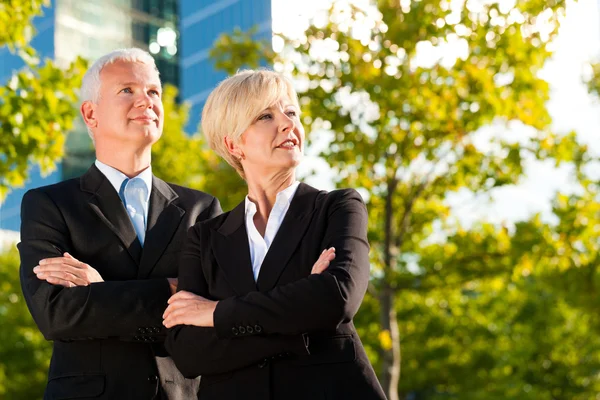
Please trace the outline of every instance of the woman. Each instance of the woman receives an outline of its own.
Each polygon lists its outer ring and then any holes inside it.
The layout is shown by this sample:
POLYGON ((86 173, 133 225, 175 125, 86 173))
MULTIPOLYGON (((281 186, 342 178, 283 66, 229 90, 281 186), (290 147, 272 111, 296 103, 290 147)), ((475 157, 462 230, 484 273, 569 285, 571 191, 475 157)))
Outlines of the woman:
POLYGON ((164 316, 164 325, 171 329, 167 341, 167 347, 179 369, 188 377, 202 376, 199 398, 203 400, 219 399, 385 399, 384 394, 369 362, 352 322, 366 292, 369 276, 366 207, 356 190, 319 191, 295 180, 295 170, 302 158, 305 135, 299 117, 300 112, 297 96, 289 80, 272 71, 242 71, 222 82, 210 95, 203 110, 202 127, 212 148, 239 172, 249 185, 246 200, 229 212, 191 228, 180 265, 178 293, 171 298, 164 316))

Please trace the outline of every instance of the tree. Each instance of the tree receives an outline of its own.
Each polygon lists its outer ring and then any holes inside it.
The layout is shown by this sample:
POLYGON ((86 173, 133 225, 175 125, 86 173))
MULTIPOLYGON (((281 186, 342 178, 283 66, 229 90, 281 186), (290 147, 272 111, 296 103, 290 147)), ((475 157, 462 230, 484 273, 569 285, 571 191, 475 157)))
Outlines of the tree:
POLYGON ((0 398, 23 400, 42 398, 47 379, 47 371, 49 364, 51 352, 51 345, 44 338, 31 318, 23 297, 19 280, 19 257, 16 248, 12 247, 0 254, 0 318, 2 322, 0 326, 0 386, 0 398))
MULTIPOLYGON (((401 332, 407 341, 416 332, 441 340, 453 333, 444 328, 443 310, 432 311, 428 304, 449 304, 453 298, 452 309, 475 312, 480 308, 499 307, 512 288, 519 288, 511 309, 461 328, 467 338, 472 334, 502 342, 499 335, 482 332, 484 322, 497 325, 514 310, 536 308, 535 319, 508 319, 526 335, 532 334, 529 323, 540 322, 549 304, 544 298, 548 291, 539 279, 533 284, 508 279, 523 265, 516 252, 521 230, 509 236, 503 229, 487 225, 464 228, 454 221, 445 198, 452 192, 490 193, 497 188, 518 183, 523 176, 526 159, 553 159, 556 165, 570 162, 577 177, 592 159, 585 146, 579 145, 575 134, 559 135, 550 130, 551 119, 544 105, 549 96, 548 84, 537 75, 551 54, 548 44, 556 34, 565 6, 565 1, 527 0, 509 4, 502 2, 397 1, 379 0, 374 7, 361 8, 334 1, 325 24, 313 21, 301 39, 284 38, 284 51, 274 59, 276 68, 291 72, 299 85, 304 124, 311 130, 328 130, 333 138, 322 155, 336 173, 338 186, 360 188, 366 196, 370 217, 369 237, 372 247, 373 278, 367 305, 380 311, 378 341, 375 362, 380 368, 380 378, 390 400, 410 393, 430 398, 461 394, 460 398, 486 398, 487 390, 474 391, 457 375, 448 378, 446 389, 437 384, 450 368, 461 364, 455 360, 439 361, 446 356, 460 357, 458 343, 424 355, 412 342, 406 350, 411 358, 404 364, 410 378, 400 383, 401 332), (423 365, 413 366, 413 357, 437 364, 417 387, 411 380, 423 365), (471 285, 495 289, 492 296, 464 297, 465 305, 460 303, 471 285), (513 125, 521 126, 519 140, 510 139, 503 132, 513 125), (413 319, 423 311, 427 330, 413 328, 413 319), (489 127, 502 132, 488 141, 489 127), (444 237, 435 246, 430 243, 435 235, 444 237), (398 316, 405 324, 398 326, 398 316)), ((528 383, 509 390, 517 382, 523 383, 524 375, 506 381, 486 374, 474 382, 491 382, 496 398, 554 396, 528 383)), ((218 41, 214 52, 220 55, 220 63, 234 69, 241 51, 231 54, 225 43, 243 43, 239 33, 218 41)), ((502 355, 492 349, 481 354, 481 362, 462 363, 464 372, 488 360, 502 377, 502 355)), ((567 304, 560 312, 547 313, 561 321, 573 321, 576 310, 567 304)), ((533 343, 541 345, 558 342, 520 341, 510 362, 521 360, 516 354, 533 343)), ((477 360, 475 350, 465 357, 477 360)), ((571 370, 572 364, 565 363, 563 371, 571 370)), ((585 329, 575 336, 582 339, 585 329)))
POLYGON ((23 185, 32 167, 37 164, 43 173, 48 173, 56 167, 56 162, 63 156, 66 133, 72 128, 74 120, 78 114, 75 104, 77 100, 77 90, 80 86, 82 77, 88 64, 80 57, 64 70, 48 59, 42 66, 35 52, 28 44, 34 33, 32 18, 41 14, 43 6, 49 6, 49 0, 10 0, 0 4, 0 48, 4 46, 21 58, 26 65, 24 69, 13 74, 9 82, 0 88, 0 167, 0 203, 11 189, 23 185))

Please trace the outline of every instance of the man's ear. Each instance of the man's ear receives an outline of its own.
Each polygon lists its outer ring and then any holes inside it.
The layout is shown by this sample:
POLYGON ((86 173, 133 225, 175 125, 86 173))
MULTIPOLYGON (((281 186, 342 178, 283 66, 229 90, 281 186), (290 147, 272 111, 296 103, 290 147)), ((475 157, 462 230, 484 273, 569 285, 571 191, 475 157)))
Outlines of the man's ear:
POLYGON ((80 109, 81 114, 86 125, 90 128, 94 128, 98 126, 98 121, 96 115, 96 105, 90 101, 84 101, 81 106, 80 109))
POLYGON ((238 146, 229 136, 225 136, 224 138, 224 142, 227 149, 230 154, 234 157, 239 160, 245 159, 245 156, 243 152, 238 146))

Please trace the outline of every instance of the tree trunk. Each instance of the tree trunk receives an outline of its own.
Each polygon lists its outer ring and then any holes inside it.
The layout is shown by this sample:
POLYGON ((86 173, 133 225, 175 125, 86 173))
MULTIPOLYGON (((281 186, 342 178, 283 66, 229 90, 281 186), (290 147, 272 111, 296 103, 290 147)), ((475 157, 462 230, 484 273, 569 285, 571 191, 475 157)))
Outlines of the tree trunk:
POLYGON ((398 183, 395 179, 391 179, 388 183, 388 192, 386 196, 385 218, 384 257, 384 274, 380 296, 379 296, 381 311, 381 327, 384 334, 388 333, 391 340, 391 348, 382 348, 382 367, 381 380, 382 386, 389 400, 399 400, 398 389, 400 377, 401 360, 400 341, 400 336, 395 307, 395 289, 387 278, 391 276, 395 266, 395 257, 392 256, 392 246, 394 234, 393 223, 393 207, 392 200, 398 183))
POLYGON ((401 370, 401 359, 400 336, 394 302, 395 295, 394 290, 385 282, 380 296, 381 318, 382 332, 389 332, 391 340, 391 349, 384 349, 382 354, 383 358, 381 380, 382 386, 389 400, 399 400, 398 389, 401 370))

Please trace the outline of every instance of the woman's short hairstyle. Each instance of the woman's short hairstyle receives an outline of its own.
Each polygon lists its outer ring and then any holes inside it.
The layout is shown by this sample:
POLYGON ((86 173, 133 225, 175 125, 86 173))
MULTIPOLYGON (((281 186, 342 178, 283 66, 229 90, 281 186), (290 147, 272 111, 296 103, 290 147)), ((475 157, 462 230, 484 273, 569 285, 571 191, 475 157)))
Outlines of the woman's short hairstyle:
MULTIPOLYGON (((117 61, 136 62, 142 63, 153 67, 159 73, 153 57, 147 52, 138 48, 125 48, 116 50, 101 57, 94 62, 84 75, 80 92, 80 96, 81 102, 89 101, 96 103, 100 100, 101 78, 101 72, 106 65, 113 63, 117 61)), ((88 132, 93 141, 93 133, 88 127, 88 132)))
POLYGON ((233 167, 245 179, 241 161, 229 153, 224 140, 227 135, 233 142, 238 142, 242 135, 264 110, 270 107, 283 97, 287 97, 300 111, 297 94, 291 81, 281 74, 268 70, 242 70, 221 82, 209 95, 202 112, 202 130, 211 148, 233 167))

